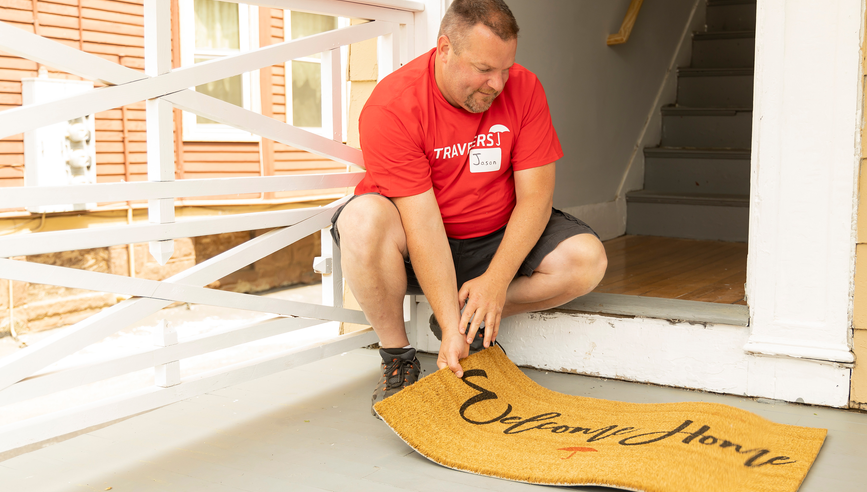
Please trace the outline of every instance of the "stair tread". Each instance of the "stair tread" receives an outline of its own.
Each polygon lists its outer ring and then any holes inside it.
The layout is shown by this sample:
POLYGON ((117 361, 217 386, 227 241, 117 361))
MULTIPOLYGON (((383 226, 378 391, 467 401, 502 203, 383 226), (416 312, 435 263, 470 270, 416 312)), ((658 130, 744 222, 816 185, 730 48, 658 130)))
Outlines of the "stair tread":
POLYGON ((693 39, 698 40, 732 39, 738 39, 755 38, 755 31, 715 31, 705 32, 699 31, 693 33, 693 39))
POLYGON ((672 147, 645 147, 644 152, 646 156, 659 157, 684 158, 703 158, 726 159, 735 159, 742 160, 751 158, 751 149, 736 149, 708 148, 702 149, 694 148, 672 147))
POLYGON ((730 5, 749 4, 753 4, 753 5, 757 4, 757 0, 707 0, 707 6, 715 6, 730 5))
POLYGON ((745 207, 749 207, 749 195, 725 194, 714 194, 671 192, 663 192, 651 190, 639 190, 626 193, 627 201, 633 202, 654 203, 683 204, 691 205, 724 206, 745 207))
POLYGON ((680 114, 687 116, 727 115, 728 114, 734 114, 740 112, 753 112, 753 107, 743 107, 719 108, 676 106, 664 106, 660 109, 663 115, 669 114, 674 115, 680 114))
POLYGON ((754 76, 754 67, 734 68, 713 68, 691 67, 678 67, 678 75, 686 77, 701 77, 724 76, 754 76))

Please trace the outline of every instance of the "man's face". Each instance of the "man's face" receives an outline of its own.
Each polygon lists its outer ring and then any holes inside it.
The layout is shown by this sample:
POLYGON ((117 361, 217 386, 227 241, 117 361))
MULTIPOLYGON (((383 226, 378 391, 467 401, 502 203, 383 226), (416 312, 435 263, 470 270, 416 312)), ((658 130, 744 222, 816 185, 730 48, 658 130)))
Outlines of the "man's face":
POLYGON ((518 39, 504 41, 482 24, 476 24, 460 42, 458 54, 446 36, 442 36, 439 41, 437 55, 440 59, 441 72, 437 82, 441 91, 450 104, 473 113, 478 113, 486 111, 503 89, 509 76, 508 70, 514 63, 518 39))

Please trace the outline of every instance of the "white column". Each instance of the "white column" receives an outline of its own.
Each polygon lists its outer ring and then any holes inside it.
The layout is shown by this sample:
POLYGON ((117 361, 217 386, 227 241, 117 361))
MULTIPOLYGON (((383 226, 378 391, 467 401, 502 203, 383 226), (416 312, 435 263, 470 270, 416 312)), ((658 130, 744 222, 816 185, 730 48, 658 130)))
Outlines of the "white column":
POLYGON ((340 250, 335 246, 329 228, 321 230, 321 256, 314 259, 314 271, 322 275, 322 304, 328 306, 343 307, 344 291, 344 281, 342 273, 340 250))
MULTIPOLYGON (((155 366, 155 385, 161 387, 171 387, 180 384, 180 372, 179 361, 175 360, 167 363, 155 366)), ((154 330, 154 345, 158 347, 166 347, 178 344, 178 335, 173 325, 163 319, 159 321, 154 330)))
POLYGON ((395 70, 400 67, 400 26, 397 24, 392 24, 393 28, 392 32, 377 38, 377 58, 378 74, 377 81, 380 81, 395 70))
POLYGON ((341 66, 341 48, 336 48, 321 54, 322 106, 322 117, 325 136, 339 143, 343 142, 342 132, 343 128, 343 108, 341 66))
MULTIPOLYGON (((851 295, 854 267, 855 221, 861 114, 861 45, 862 3, 849 0, 808 1, 804 0, 762 0, 758 2, 752 155, 751 199, 747 294, 751 317, 751 335, 745 347, 746 352, 780 357, 850 363, 854 360, 850 347, 851 295)), ((799 381, 779 382, 780 373, 769 368, 762 374, 751 374, 751 385, 756 388, 785 384, 798 385, 799 381)), ((849 394, 847 386, 837 391, 849 394)))
MULTIPOLYGON (((174 158, 172 105, 161 98, 146 100, 146 110, 148 181, 173 181, 175 169, 174 158)), ((144 7, 145 47, 145 70, 147 74, 155 77, 172 71, 171 52, 171 0, 145 0, 144 7)), ((163 199, 149 200, 149 222, 161 224, 175 222, 174 198, 163 199)), ((149 246, 150 252, 159 263, 164 265, 172 256, 174 249, 173 239, 164 241, 150 241, 149 246)))

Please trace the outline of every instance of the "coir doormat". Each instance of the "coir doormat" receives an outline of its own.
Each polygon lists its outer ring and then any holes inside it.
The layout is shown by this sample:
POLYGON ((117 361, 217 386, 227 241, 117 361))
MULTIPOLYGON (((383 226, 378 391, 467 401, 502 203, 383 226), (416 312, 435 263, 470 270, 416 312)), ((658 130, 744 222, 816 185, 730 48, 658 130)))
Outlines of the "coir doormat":
POLYGON ((450 468, 522 482, 553 485, 598 485, 645 492, 706 492, 759 491, 776 492, 797 491, 824 442, 827 430, 776 424, 746 411, 720 404, 706 403, 634 404, 567 395, 545 389, 524 375, 497 346, 463 359, 464 377, 460 380, 447 369, 440 370, 376 405, 375 410, 403 440, 425 457, 450 468))

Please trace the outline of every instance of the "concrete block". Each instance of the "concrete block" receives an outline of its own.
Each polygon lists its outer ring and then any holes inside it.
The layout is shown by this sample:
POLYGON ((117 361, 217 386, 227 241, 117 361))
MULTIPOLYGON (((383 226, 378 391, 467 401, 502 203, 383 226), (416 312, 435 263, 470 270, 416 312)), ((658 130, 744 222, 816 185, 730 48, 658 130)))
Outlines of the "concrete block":
POLYGON ((31 333, 49 330, 76 323, 101 312, 103 308, 99 308, 66 313, 54 316, 50 316, 36 320, 28 321, 25 331, 31 333))
POLYGON ((129 276, 129 250, 127 245, 118 245, 109 247, 109 273, 116 275, 129 276))
POLYGON ((193 238, 180 238, 174 240, 174 252, 173 259, 191 258, 195 258, 196 254, 195 246, 193 238))
MULTIPOLYGON (((164 280, 181 272, 195 265, 196 263, 195 258, 187 258, 173 258, 164 265, 161 265, 151 257, 148 261, 143 262, 141 268, 137 268, 136 277, 153 280, 164 280)), ((138 264, 138 256, 136 259, 138 264)))
POLYGON ((249 231, 236 232, 197 237, 193 239, 194 254, 196 259, 196 263, 200 263, 209 259, 227 250, 244 243, 253 237, 249 231))
POLYGON ((109 248, 93 248, 95 249, 76 250, 27 256, 25 261, 37 263, 92 271, 106 273, 110 272, 110 257, 109 248))
POLYGON ((28 316, 28 321, 35 321, 44 318, 56 317, 65 314, 74 313, 78 311, 100 309, 114 305, 117 301, 116 295, 111 293, 90 292, 85 294, 50 299, 37 302, 32 302, 27 304, 28 316))

